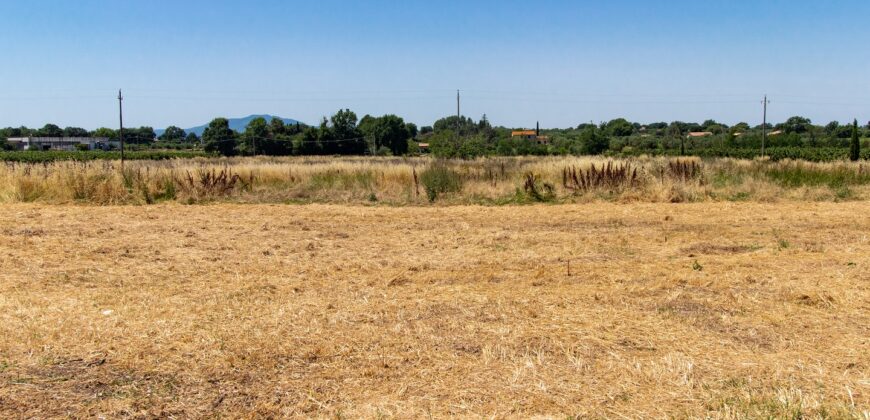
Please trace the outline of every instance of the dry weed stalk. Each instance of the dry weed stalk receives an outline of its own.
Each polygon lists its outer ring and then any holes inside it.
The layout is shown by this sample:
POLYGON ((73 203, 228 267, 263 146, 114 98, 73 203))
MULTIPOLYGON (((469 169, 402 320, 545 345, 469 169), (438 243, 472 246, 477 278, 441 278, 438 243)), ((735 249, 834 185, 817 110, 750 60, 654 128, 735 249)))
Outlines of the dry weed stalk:
POLYGON ((634 188, 640 185, 640 179, 638 175, 637 168, 632 168, 630 163, 626 162, 622 164, 618 164, 614 165, 612 161, 609 161, 602 165, 600 169, 596 167, 594 163, 587 169, 577 168, 573 166, 562 169, 562 179, 563 187, 576 193, 602 189, 610 191, 617 191, 625 189, 634 188))

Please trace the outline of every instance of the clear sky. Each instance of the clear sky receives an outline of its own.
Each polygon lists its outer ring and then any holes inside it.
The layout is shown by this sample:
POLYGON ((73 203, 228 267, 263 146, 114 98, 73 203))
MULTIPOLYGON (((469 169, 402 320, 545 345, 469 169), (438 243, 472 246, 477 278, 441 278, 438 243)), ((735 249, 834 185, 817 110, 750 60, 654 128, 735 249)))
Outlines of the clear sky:
POLYGON ((462 89, 462 113, 476 119, 485 113, 493 124, 514 127, 564 127, 622 117, 641 122, 714 119, 731 124, 741 121, 761 123, 761 95, 770 94, 770 120, 781 121, 792 115, 804 115, 816 122, 870 120, 870 0, 771 0, 445 1, 423 0, 386 1, 175 0, 0 0, 0 50, 5 58, 0 70, 0 126, 41 126, 47 122, 89 128, 117 125, 117 88, 125 89, 125 125, 161 128, 171 124, 186 127, 202 124, 217 116, 236 117, 263 112, 312 123, 346 106, 360 115, 394 113, 420 125, 429 125, 437 118, 455 113, 455 90, 462 89))

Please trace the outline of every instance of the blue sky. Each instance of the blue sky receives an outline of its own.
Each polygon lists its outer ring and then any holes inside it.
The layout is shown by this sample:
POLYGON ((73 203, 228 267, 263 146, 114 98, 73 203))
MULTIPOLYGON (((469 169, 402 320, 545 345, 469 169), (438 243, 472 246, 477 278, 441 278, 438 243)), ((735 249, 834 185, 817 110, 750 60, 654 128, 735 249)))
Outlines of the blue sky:
POLYGON ((47 122, 91 128, 117 125, 117 88, 125 88, 125 125, 163 127, 172 124, 186 127, 204 123, 217 116, 236 117, 257 113, 271 113, 312 123, 342 107, 354 110, 358 115, 394 113, 422 126, 455 112, 455 90, 463 90, 462 113, 476 119, 485 113, 495 125, 562 127, 623 117, 640 122, 715 119, 728 123, 760 123, 762 94, 770 94, 770 119, 777 122, 793 115, 804 115, 819 123, 870 119, 870 8, 868 0, 816 1, 793 0, 511 1, 330 1, 78 0, 0 0, 0 49, 6 59, 0 69, 0 126, 41 126, 47 122))

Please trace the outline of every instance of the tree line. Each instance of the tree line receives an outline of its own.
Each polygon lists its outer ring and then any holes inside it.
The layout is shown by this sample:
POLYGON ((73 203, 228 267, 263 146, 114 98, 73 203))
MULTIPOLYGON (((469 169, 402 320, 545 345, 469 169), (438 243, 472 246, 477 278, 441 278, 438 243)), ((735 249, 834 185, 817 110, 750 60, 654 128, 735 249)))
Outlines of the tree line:
POLYGON ((405 122, 402 118, 391 114, 378 117, 367 115, 360 119, 349 108, 338 111, 328 119, 324 117, 318 126, 308 126, 301 124, 285 125, 282 120, 275 118, 268 122, 263 117, 253 119, 240 134, 231 130, 227 118, 217 118, 211 121, 203 133, 202 140, 206 151, 215 152, 226 156, 239 155, 405 155, 409 153, 409 144, 418 134, 416 125, 405 122))
MULTIPOLYGON (((766 148, 810 149, 819 148, 848 150, 849 158, 861 157, 862 139, 870 136, 870 124, 860 127, 855 119, 852 124, 842 125, 836 121, 816 126, 809 118, 794 116, 781 123, 752 126, 743 122, 731 126, 712 120, 697 123, 676 121, 643 124, 619 118, 597 124, 583 123, 571 128, 542 130, 534 138, 512 136, 513 129, 501 126, 492 126, 485 114, 477 121, 465 116, 451 116, 439 119, 431 126, 418 127, 393 114, 378 117, 367 115, 360 119, 350 109, 341 109, 328 118, 324 117, 316 127, 303 124, 286 124, 280 119, 255 118, 240 133, 230 129, 227 118, 215 118, 208 125, 201 138, 176 126, 170 126, 158 137, 152 127, 124 128, 124 139, 136 148, 202 148, 206 151, 226 156, 245 155, 408 155, 427 151, 438 157, 473 158, 479 156, 551 155, 648 154, 747 155, 747 150, 760 150, 763 142, 766 148), (704 133, 690 137, 688 133, 704 133)), ((11 137, 33 136, 50 137, 100 137, 118 139, 118 130, 102 128, 91 131, 76 127, 61 128, 52 123, 38 129, 6 127, 0 130, 0 140, 11 137)), ((868 149, 865 138, 863 148, 868 149)))

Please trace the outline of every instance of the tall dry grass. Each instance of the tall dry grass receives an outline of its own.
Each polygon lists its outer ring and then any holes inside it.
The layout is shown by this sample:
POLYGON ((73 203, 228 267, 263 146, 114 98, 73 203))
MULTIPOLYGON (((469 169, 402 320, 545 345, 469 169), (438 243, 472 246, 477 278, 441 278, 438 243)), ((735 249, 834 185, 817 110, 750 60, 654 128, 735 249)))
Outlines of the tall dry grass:
POLYGON ((7 163, 0 165, 0 202, 23 202, 108 204, 147 204, 165 201, 188 203, 223 201, 276 203, 281 202, 383 203, 401 205, 433 202, 451 204, 505 204, 541 201, 574 202, 597 201, 689 202, 704 201, 837 200, 864 199, 870 197, 870 169, 866 164, 845 162, 817 163, 794 161, 771 162, 754 160, 643 157, 615 160, 602 157, 527 157, 437 161, 431 158, 294 157, 290 158, 201 158, 165 161, 129 161, 122 172, 117 161, 65 162, 31 164, 7 163), (433 193, 439 187, 427 184, 429 179, 443 179, 446 172, 451 178, 451 185, 461 187, 433 193), (442 172, 440 177, 424 176, 434 168, 442 172))

